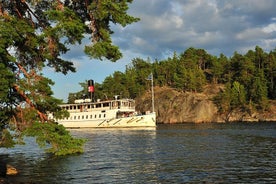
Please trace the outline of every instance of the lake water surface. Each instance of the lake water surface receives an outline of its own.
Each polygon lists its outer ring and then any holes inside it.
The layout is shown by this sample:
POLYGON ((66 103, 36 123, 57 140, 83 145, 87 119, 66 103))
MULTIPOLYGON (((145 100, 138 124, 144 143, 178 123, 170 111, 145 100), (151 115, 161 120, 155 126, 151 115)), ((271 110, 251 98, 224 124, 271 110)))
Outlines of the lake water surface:
POLYGON ((16 176, 9 177, 10 181, 18 182, 39 183, 65 183, 63 184, 78 183, 276 183, 276 123, 233 123, 229 124, 191 124, 169 125, 160 125, 155 129, 82 129, 70 130, 74 136, 85 138, 89 141, 85 145, 85 153, 78 155, 62 157, 52 157, 46 154, 36 146, 32 139, 27 140, 27 145, 14 148, 8 150, 4 149, 0 149, 0 154, 5 154, 5 159, 19 170, 20 174, 16 176))

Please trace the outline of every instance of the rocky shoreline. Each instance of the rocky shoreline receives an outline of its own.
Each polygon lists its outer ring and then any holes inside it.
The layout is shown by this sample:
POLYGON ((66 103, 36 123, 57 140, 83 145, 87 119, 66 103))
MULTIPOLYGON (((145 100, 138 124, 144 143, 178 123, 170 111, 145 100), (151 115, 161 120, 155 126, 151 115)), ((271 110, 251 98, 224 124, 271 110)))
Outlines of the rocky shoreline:
MULTIPOLYGON (((255 112, 251 114, 244 112, 234 111, 227 115, 223 114, 219 114, 218 110, 212 99, 222 88, 224 86, 216 85, 207 85, 201 93, 185 92, 177 91, 171 88, 167 87, 155 87, 155 108, 157 115, 157 122, 160 123, 168 123, 168 124, 192 122, 193 123, 209 123, 213 122, 217 123, 234 122, 276 122, 276 102, 271 100, 270 105, 270 110, 266 112, 255 112)), ((142 111, 146 110, 151 109, 151 93, 149 92, 143 96, 136 99, 137 106, 137 110, 142 111)))

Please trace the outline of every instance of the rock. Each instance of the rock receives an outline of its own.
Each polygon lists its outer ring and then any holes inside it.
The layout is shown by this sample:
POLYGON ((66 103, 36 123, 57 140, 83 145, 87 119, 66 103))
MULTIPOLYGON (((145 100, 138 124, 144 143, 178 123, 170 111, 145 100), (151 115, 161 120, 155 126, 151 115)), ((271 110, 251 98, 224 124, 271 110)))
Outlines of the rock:
MULTIPOLYGON (((231 112, 228 118, 227 114, 219 114, 218 109, 213 101, 213 97, 219 93, 223 89, 223 85, 206 85, 202 92, 198 93, 194 92, 188 92, 178 91, 174 89, 167 87, 154 87, 155 97, 155 109, 158 123, 183 123, 187 122, 198 123, 220 122, 233 121, 276 121, 276 101, 271 101, 271 110, 265 113, 263 112, 253 112, 251 115, 246 112, 240 112, 239 110, 231 112)), ((135 99, 136 101, 136 109, 141 112, 151 109, 151 93, 149 90, 146 94, 135 99)))
POLYGON ((18 172, 16 168, 10 165, 3 161, 0 161, 0 178, 2 179, 6 177, 8 175, 14 175, 18 174, 18 172))
MULTIPOLYGON (((202 93, 183 92, 174 90, 174 89, 166 87, 155 87, 155 107, 157 115, 157 123, 175 123, 192 122, 197 123, 208 122, 212 122, 216 120, 217 109, 212 101, 212 97, 210 94, 202 93)), ((141 111, 145 110, 150 108, 151 101, 150 94, 146 94, 146 96, 140 99, 135 100, 138 102, 137 109, 141 111)))
POLYGON ((14 175, 18 174, 18 173, 17 169, 12 166, 8 164, 7 165, 7 170, 6 175, 14 175))

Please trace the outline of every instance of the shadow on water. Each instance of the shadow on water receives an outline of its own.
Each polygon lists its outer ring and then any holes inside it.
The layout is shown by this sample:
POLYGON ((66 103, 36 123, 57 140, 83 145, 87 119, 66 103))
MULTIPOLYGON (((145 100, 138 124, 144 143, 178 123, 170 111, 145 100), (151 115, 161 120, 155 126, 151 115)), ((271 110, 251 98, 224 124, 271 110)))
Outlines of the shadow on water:
POLYGON ((52 155, 46 153, 38 147, 32 139, 27 139, 27 145, 23 146, 18 146, 14 149, 6 150, 0 150, 0 153, 4 152, 4 154, 1 154, 1 159, 5 160, 5 162, 13 166, 18 170, 18 174, 13 176, 8 176, 6 177, 10 183, 57 183, 57 181, 64 181, 65 178, 73 177, 72 173, 68 173, 68 177, 64 177, 64 173, 68 172, 72 166, 72 161, 80 156, 78 155, 69 156, 61 157, 56 157, 52 155))

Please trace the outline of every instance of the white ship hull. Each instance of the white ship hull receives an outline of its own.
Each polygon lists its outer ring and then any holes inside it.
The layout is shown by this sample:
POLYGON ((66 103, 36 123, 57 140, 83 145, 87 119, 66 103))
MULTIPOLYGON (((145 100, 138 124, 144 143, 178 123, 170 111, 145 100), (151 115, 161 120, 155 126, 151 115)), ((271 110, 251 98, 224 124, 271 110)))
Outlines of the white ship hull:
POLYGON ((60 107, 69 113, 69 116, 60 117, 57 119, 53 113, 48 113, 48 118, 53 120, 57 122, 67 128, 117 128, 124 127, 128 128, 135 127, 156 127, 156 114, 154 111, 154 104, 153 81, 153 77, 151 73, 150 78, 152 86, 152 112, 150 113, 149 111, 142 113, 136 112, 135 107, 135 101, 131 99, 118 99, 118 95, 114 95, 115 99, 102 101, 101 100, 93 101, 94 97, 94 84, 93 80, 88 80, 88 91, 91 98, 85 99, 78 99, 73 102, 75 103, 67 104, 61 104, 60 107))
POLYGON ((67 128, 90 128, 125 127, 156 127, 156 116, 155 112, 149 113, 151 112, 146 112, 141 114, 135 111, 135 104, 134 100, 128 99, 120 99, 118 100, 111 100, 95 102, 86 102, 80 101, 80 103, 66 104, 60 105, 62 109, 67 110, 70 115, 66 117, 59 119, 55 119, 53 114, 49 114, 49 118, 54 120, 60 124, 67 128))
POLYGON ((110 128, 115 127, 113 128, 122 127, 155 127, 156 125, 156 117, 155 113, 149 113, 151 114, 133 116, 129 117, 125 117, 108 119, 87 120, 76 120, 72 121, 68 120, 59 120, 58 123, 62 124, 64 127, 69 128, 110 128))

